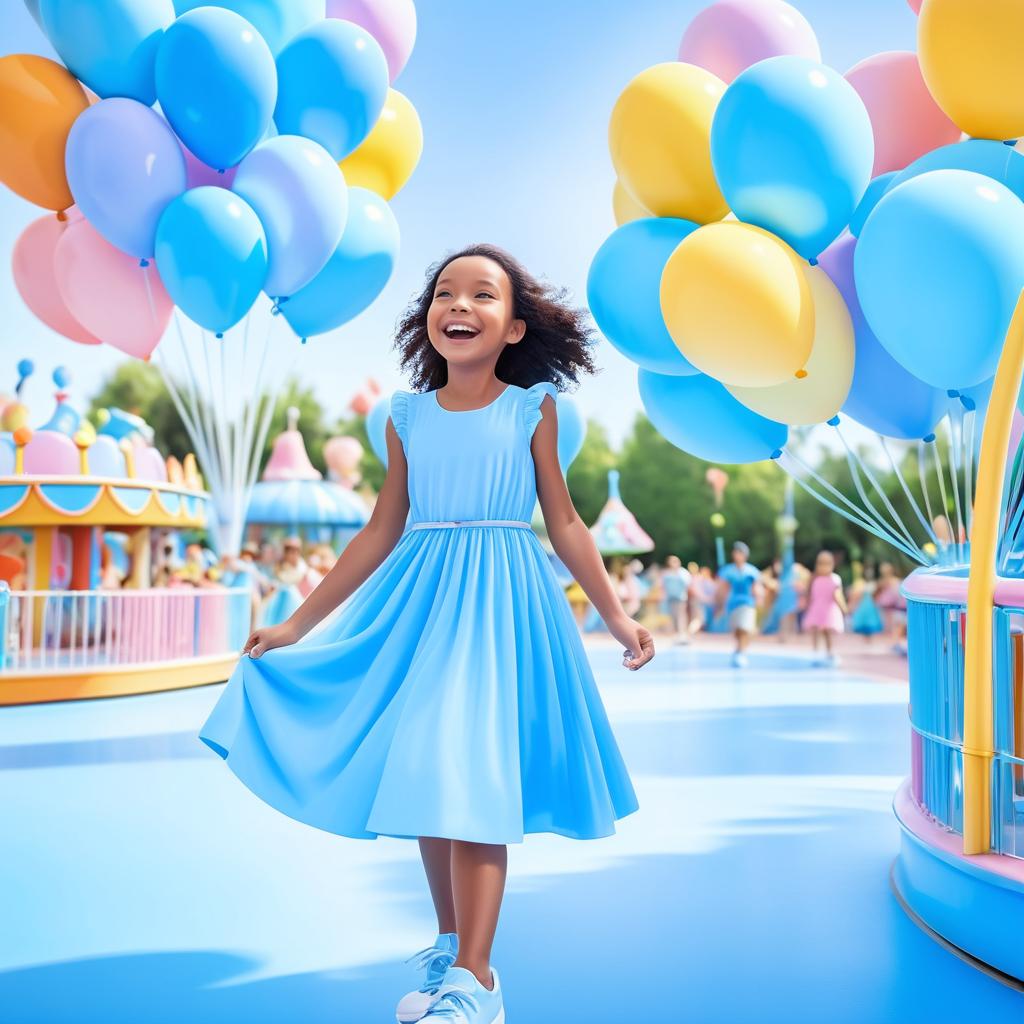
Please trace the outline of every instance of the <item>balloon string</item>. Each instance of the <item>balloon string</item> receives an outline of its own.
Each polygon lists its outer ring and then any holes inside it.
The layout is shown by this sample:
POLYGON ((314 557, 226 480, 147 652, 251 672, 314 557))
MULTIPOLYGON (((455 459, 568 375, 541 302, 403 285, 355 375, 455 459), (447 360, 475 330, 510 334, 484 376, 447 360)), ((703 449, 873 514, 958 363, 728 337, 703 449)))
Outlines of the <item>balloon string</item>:
POLYGON ((886 438, 881 435, 877 435, 881 447, 888 460, 889 464, 907 499, 910 506, 922 527, 932 542, 939 548, 938 538, 933 529, 929 520, 922 511, 908 484, 902 471, 889 446, 886 438))
POLYGON ((960 550, 959 537, 955 534, 952 521, 949 516, 949 500, 945 483, 945 472, 940 460, 937 441, 933 439, 930 444, 932 459, 940 493, 942 517, 946 524, 949 535, 951 539, 950 544, 956 548, 958 559, 961 554, 960 550))
POLYGON ((148 261, 143 261, 140 265, 144 279, 147 298, 151 314, 153 327, 158 327, 158 319, 149 275, 150 271, 149 269, 150 265, 148 261))
POLYGON ((1024 443, 1019 443, 1013 458, 1013 469, 1010 483, 1004 503, 1004 517, 1010 520, 1005 527, 1001 536, 1000 559, 1002 566, 1001 572, 1005 575, 1011 575, 1007 567, 1012 560, 1012 553, 1018 534, 1021 516, 1024 515, 1024 502, 1022 502, 1022 491, 1024 491, 1024 443))
POLYGON ((879 527, 865 518, 862 512, 827 482, 788 451, 784 451, 776 460, 780 466, 803 490, 825 506, 884 542, 900 550, 913 560, 920 562, 920 552, 904 543, 890 531, 879 527), (836 504, 823 494, 818 492, 797 474, 790 465, 791 461, 796 463, 809 474, 828 491, 834 492, 835 496, 855 510, 851 512, 836 504))
MULTIPOLYGON (((783 452, 788 461, 784 466, 790 473, 788 462, 795 463, 822 488, 847 507, 848 511, 839 510, 842 515, 902 550, 908 550, 917 561, 922 561, 922 553, 915 554, 893 530, 883 521, 873 518, 864 510, 851 501, 834 486, 826 480, 805 462, 799 459, 790 449, 783 452)), ((797 482, 802 482, 798 475, 793 474, 797 482)), ((834 507, 830 502, 828 507, 834 507)))
POLYGON ((962 514, 957 457, 962 441, 962 429, 963 409, 959 401, 955 401, 949 413, 948 421, 949 425, 948 466, 951 490, 953 495, 957 528, 957 548, 958 556, 962 560, 964 555, 962 538, 965 536, 964 521, 962 514))
POLYGON ((876 519, 888 529, 889 524, 868 497, 861 482, 861 473, 865 476, 879 496, 894 522, 896 531, 914 548, 919 551, 918 560, 925 564, 930 561, 919 548, 916 542, 870 469, 850 446, 840 426, 837 422, 832 428, 843 444, 855 486, 861 499, 876 519))

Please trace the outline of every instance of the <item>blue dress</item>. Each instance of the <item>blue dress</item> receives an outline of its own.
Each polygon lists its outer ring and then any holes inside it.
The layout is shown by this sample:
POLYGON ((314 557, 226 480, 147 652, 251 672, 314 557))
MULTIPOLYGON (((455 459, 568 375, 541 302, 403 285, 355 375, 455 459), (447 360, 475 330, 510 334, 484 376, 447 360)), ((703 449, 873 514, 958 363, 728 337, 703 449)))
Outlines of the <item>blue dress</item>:
POLYGON ((491 404, 478 410, 446 411, 432 393, 395 392, 389 411, 408 461, 409 522, 393 550, 323 629, 292 645, 240 660, 199 735, 250 790, 277 810, 317 828, 352 838, 431 836, 497 844, 518 843, 528 833, 550 832, 581 840, 614 834, 614 821, 638 809, 636 795, 609 724, 569 603, 529 522, 537 497, 531 442, 545 394, 558 395, 546 381, 528 388, 511 385, 491 404), (521 525, 453 525, 453 521, 484 520, 521 525))

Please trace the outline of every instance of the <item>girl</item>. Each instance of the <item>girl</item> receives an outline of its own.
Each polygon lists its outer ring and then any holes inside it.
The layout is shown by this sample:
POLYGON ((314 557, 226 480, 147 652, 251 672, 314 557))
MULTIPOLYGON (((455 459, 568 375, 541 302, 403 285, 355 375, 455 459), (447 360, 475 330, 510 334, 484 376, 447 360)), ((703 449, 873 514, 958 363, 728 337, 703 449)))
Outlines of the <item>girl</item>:
POLYGON ((564 594, 529 520, 538 495, 551 543, 624 649, 623 666, 636 671, 655 655, 650 632, 624 614, 590 534, 573 507, 557 459, 556 385, 593 371, 583 317, 496 247, 474 246, 432 267, 425 288, 398 326, 397 343, 419 393, 396 392, 386 430, 388 473, 369 522, 346 548, 329 574, 284 624, 257 630, 200 735, 259 797, 294 818, 342 836, 417 838, 438 921, 438 938, 419 957, 427 980, 398 1003, 397 1020, 473 1024, 504 1022, 501 987, 489 959, 506 878, 507 845, 539 831, 583 840, 614 834, 614 822, 639 807, 564 594), (337 618, 303 643, 296 642, 352 594, 337 618))
POLYGON ((858 563, 854 563, 855 578, 849 594, 849 606, 851 610, 851 630, 864 637, 866 642, 870 642, 872 636, 883 631, 884 624, 874 598, 876 587, 873 569, 869 565, 858 574, 858 563))
POLYGON ((812 631, 812 649, 817 653, 819 640, 824 638, 825 658, 821 663, 835 668, 839 660, 833 653, 832 643, 834 635, 844 632, 844 618, 846 606, 841 577, 834 571, 835 564, 832 554, 822 550, 817 556, 814 573, 811 578, 807 596, 807 605, 803 620, 803 628, 812 631))

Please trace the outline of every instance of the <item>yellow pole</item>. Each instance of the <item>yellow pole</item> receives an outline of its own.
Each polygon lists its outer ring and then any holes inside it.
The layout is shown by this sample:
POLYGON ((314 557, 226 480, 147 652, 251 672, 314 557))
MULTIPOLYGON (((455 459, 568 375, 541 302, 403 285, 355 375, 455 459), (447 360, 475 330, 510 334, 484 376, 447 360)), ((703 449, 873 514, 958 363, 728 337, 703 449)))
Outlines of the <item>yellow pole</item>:
MULTIPOLYGON (((32 588, 36 590, 49 590, 50 586, 57 531, 57 526, 39 526, 34 528, 32 556, 33 563, 32 588)), ((33 612, 32 645, 36 647, 41 647, 43 640, 44 612, 47 600, 44 596, 32 598, 33 612)))
POLYGON ((968 583, 965 652, 963 774, 963 851, 966 856, 990 851, 993 739, 992 616, 996 578, 996 555, 1007 449, 1024 365, 1024 291, 1018 299, 998 365, 982 434, 971 538, 971 565, 968 583))

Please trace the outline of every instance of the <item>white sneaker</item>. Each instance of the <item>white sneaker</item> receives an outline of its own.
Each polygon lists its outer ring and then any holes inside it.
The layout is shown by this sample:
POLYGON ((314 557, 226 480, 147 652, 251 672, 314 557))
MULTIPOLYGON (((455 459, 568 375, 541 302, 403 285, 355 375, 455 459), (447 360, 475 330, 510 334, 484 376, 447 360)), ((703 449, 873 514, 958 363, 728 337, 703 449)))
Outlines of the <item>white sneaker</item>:
POLYGON ((450 967, 438 992, 439 998, 423 1018, 424 1024, 476 1024, 504 1024, 505 1018, 502 995, 498 973, 492 966, 493 989, 487 990, 470 971, 460 967, 450 967))
POLYGON ((745 668, 748 664, 748 659, 746 654, 738 652, 735 652, 732 657, 731 661, 732 667, 739 668, 745 668))
POLYGON ((418 952, 406 961, 417 959, 416 968, 428 970, 423 986, 418 989, 410 992, 401 999, 396 1009, 396 1020, 401 1024, 413 1024, 423 1018, 438 999, 441 986, 448 969, 457 957, 458 940, 455 933, 447 933, 438 936, 434 945, 418 952))

